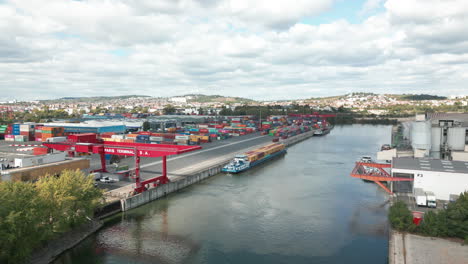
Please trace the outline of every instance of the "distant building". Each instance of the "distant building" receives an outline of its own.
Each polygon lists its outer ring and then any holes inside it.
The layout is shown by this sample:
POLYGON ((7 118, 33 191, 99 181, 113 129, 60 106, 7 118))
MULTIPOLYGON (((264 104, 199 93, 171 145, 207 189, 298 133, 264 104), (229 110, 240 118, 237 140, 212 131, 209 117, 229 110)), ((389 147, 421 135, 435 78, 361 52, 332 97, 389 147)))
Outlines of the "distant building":
POLYGON ((173 97, 169 99, 169 101, 177 103, 187 103, 187 98, 183 97, 173 97))

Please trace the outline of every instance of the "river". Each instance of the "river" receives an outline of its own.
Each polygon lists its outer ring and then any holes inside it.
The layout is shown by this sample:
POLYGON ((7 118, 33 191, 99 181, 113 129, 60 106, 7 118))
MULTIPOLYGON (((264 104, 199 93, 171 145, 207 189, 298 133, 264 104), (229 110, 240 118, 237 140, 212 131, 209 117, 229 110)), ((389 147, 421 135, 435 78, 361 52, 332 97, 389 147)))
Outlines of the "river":
POLYGON ((350 125, 335 127, 330 134, 322 137, 314 137, 290 147, 286 155, 239 175, 220 174, 165 198, 108 219, 104 228, 61 256, 54 264, 87 263, 104 263, 108 264, 131 263, 217 263, 387 263, 388 253, 387 195, 377 186, 349 176, 356 160, 362 155, 374 155, 383 143, 389 143, 391 130, 389 126, 350 125))

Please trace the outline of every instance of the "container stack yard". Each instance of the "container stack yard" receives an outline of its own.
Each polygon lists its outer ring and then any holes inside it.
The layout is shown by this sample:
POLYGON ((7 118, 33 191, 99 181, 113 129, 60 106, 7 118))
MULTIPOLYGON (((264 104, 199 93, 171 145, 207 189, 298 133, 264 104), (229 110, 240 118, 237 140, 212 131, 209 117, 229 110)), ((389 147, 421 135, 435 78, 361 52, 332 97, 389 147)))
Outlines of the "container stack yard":
MULTIPOLYGON (((231 139, 235 142, 243 140, 238 138, 261 132, 255 136, 248 137, 253 139, 261 136, 265 136, 275 142, 307 132, 317 130, 326 123, 326 119, 311 115, 285 116, 268 116, 261 122, 252 116, 209 117, 197 116, 168 116, 146 119, 149 123, 149 131, 143 131, 143 121, 114 119, 84 121, 80 123, 69 123, 59 122, 37 124, 33 123, 17 123, 0 127, 0 134, 4 135, 5 140, 0 147, 4 150, 0 158, 4 169, 17 169, 19 163, 15 163, 15 159, 33 159, 55 154, 52 149, 43 146, 40 144, 79 144, 83 143, 100 144, 142 144, 150 146, 157 145, 179 145, 183 146, 196 145, 203 145, 208 143, 231 139), (9 146, 6 142, 10 142, 9 146)), ((89 153, 74 153, 74 151, 67 151, 67 161, 84 158, 92 161, 91 165, 85 164, 82 168, 86 170, 98 162, 98 158, 93 156, 89 153)), ((257 149, 255 153, 249 153, 249 160, 261 159, 262 155, 267 156, 276 151, 278 144, 272 144, 270 149, 257 149)), ((40 171, 44 172, 49 169, 55 171, 56 167, 44 165, 53 159, 43 158, 41 164, 32 164, 28 170, 22 169, 21 175, 31 174, 30 169, 34 170, 34 166, 42 166, 40 171)), ((14 174, 3 171, 3 175, 11 175, 2 179, 26 179, 26 176, 21 176, 10 177, 14 174)), ((110 154, 106 156, 106 162, 113 160, 119 162, 121 158, 114 160, 110 154)))

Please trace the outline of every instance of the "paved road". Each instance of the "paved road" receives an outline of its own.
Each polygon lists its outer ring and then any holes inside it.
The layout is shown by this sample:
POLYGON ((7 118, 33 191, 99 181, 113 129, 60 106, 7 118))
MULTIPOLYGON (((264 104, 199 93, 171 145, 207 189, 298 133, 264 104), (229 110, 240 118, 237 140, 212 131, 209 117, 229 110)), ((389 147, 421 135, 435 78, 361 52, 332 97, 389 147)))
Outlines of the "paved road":
MULTIPOLYGON (((264 143, 271 142, 272 138, 271 136, 262 136, 259 132, 245 135, 246 136, 234 137, 226 140, 216 141, 201 145, 203 149, 179 155, 168 157, 167 167, 169 175, 172 172, 215 158, 228 153, 241 153, 246 148, 264 143)), ((162 169, 162 163, 161 158, 141 158, 141 178, 146 179, 161 175, 162 169)), ((126 185, 133 181, 129 180, 111 184, 100 184, 100 186, 112 189, 126 185)), ((128 164, 132 169, 134 166, 134 162, 133 158, 127 158, 122 160, 121 164, 128 164)), ((93 158, 92 167, 98 166, 99 161, 93 158)))

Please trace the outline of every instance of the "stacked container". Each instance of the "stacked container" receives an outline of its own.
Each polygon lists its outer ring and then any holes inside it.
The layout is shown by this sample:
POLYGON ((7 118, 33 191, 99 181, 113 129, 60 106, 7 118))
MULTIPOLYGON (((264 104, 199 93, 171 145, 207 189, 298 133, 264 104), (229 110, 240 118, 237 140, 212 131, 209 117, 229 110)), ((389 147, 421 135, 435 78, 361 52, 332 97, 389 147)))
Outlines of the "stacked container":
POLYGON ((43 126, 42 129, 41 141, 44 142, 49 138, 54 137, 62 137, 64 134, 64 128, 62 127, 47 127, 43 126))
POLYGON ((281 144, 273 143, 257 149, 250 151, 245 153, 247 156, 250 162, 253 162, 261 159, 268 155, 270 155, 283 150, 285 149, 285 145, 281 144))
POLYGON ((28 141, 28 137, 27 136, 19 135, 14 135, 14 141, 19 142, 24 142, 28 141))
POLYGON ((9 134, 8 134, 4 136, 6 142, 7 141, 14 141, 15 139, 15 135, 9 134))
POLYGON ((35 141, 42 141, 42 127, 44 126, 40 125, 36 125, 35 130, 34 128, 35 134, 34 132, 35 141))
POLYGON ((174 141, 176 143, 179 145, 188 145, 189 143, 190 136, 188 135, 176 135, 174 141))
POLYGON ((13 127, 12 135, 20 135, 20 124, 16 123, 18 124, 13 124, 12 129, 13 127))
POLYGON ((135 142, 138 143, 148 143, 149 145, 150 141, 150 136, 148 135, 137 135, 136 138, 135 142))
POLYGON ((0 125, 0 139, 4 139, 5 134, 9 134, 7 133, 8 127, 8 125, 0 125))
POLYGON ((34 139, 35 125, 36 124, 24 124, 20 125, 20 135, 24 136, 25 137, 25 141, 33 140, 34 139))

